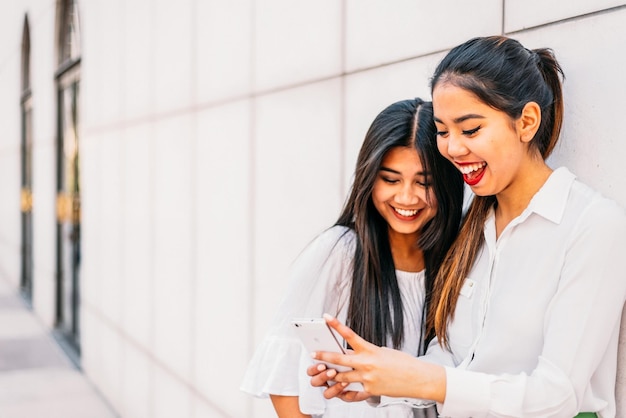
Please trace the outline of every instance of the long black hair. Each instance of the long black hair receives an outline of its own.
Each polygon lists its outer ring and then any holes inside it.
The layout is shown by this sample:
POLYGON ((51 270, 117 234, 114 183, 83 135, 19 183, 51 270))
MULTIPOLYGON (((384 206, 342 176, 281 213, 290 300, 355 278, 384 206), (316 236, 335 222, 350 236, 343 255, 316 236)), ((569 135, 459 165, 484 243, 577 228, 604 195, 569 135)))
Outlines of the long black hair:
POLYGON ((417 99, 396 102, 384 109, 373 121, 366 135, 358 156, 351 192, 335 225, 349 226, 357 235, 352 280, 347 319, 347 324, 365 339, 377 345, 386 345, 390 337, 394 348, 399 348, 403 341, 403 307, 390 246, 387 223, 374 206, 372 192, 383 159, 389 150, 396 147, 416 147, 425 171, 431 173, 432 183, 428 186, 434 193, 438 208, 434 217, 421 228, 418 244, 424 253, 426 282, 426 298, 425 311, 429 304, 434 277, 458 231, 461 217, 463 197, 463 183, 461 175, 455 167, 439 153, 436 143, 436 130, 433 118, 432 103, 417 99))

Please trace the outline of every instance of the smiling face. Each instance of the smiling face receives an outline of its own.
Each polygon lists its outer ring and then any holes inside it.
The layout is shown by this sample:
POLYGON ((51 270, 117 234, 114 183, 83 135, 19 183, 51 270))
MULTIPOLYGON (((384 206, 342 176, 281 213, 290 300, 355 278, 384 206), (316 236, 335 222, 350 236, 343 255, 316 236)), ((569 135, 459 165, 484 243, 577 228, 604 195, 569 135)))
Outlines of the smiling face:
POLYGON ((446 82, 434 86, 433 95, 433 103, 435 122, 437 129, 437 142, 439 151, 461 171, 465 181, 478 196, 496 195, 507 189, 514 188, 517 182, 523 182, 522 169, 531 158, 528 148, 528 138, 523 138, 520 129, 520 121, 511 119, 507 114, 483 103, 473 93, 446 82))
POLYGON ((382 161, 372 192, 372 200, 380 215, 385 219, 389 226, 390 233, 407 234, 417 235, 422 227, 435 216, 437 208, 435 197, 427 187, 431 181, 431 175, 424 171, 421 161, 416 149, 412 147, 394 147, 387 152, 382 161))

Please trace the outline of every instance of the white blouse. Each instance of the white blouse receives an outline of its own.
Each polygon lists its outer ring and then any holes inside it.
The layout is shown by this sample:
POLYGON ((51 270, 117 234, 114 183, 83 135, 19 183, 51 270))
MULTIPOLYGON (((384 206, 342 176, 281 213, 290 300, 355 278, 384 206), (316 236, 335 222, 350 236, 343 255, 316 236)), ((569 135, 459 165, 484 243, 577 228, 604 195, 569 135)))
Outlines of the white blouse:
MULTIPOLYGON (((317 416, 351 418, 384 417, 413 418, 413 408, 401 404, 382 407, 373 407, 364 402, 349 403, 336 399, 326 400, 323 396, 323 389, 310 386, 310 377, 306 375, 306 368, 314 362, 293 332, 290 322, 293 318, 320 317, 326 312, 345 322, 348 307, 355 242, 355 232, 345 227, 335 226, 324 232, 305 248, 290 269, 288 288, 269 331, 255 352, 244 377, 241 390, 255 396, 267 398, 270 394, 298 396, 301 412, 317 416)), ((404 343, 401 350, 417 356, 421 336, 422 312, 424 301, 424 272, 414 273, 396 271, 403 304, 404 322, 404 343)))
POLYGON ((580 182, 565 167, 556 170, 533 198, 524 212, 510 223, 496 240, 494 211, 485 223, 485 244, 464 284, 448 331, 452 353, 442 350, 435 339, 430 345, 425 359, 447 365, 446 399, 443 405, 438 405, 442 417, 572 417, 581 412, 596 412, 604 418, 615 417, 615 389, 618 341, 621 314, 626 300, 626 215, 624 209, 580 182))

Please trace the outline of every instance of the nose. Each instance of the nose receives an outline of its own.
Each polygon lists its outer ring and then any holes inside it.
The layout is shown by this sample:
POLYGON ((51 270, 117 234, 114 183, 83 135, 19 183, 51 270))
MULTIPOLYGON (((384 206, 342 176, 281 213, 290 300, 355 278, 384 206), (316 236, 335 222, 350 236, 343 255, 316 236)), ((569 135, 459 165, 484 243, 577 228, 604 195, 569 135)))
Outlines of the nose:
POLYGON ((414 190, 415 185, 408 182, 402 186, 401 190, 396 193, 394 198, 395 202, 401 205, 408 206, 413 205, 419 202, 419 198, 417 194, 415 188, 414 190))
POLYGON ((468 151, 466 147, 464 142, 464 138, 460 135, 450 134, 447 140, 447 152, 449 156, 453 158, 465 155, 468 151))

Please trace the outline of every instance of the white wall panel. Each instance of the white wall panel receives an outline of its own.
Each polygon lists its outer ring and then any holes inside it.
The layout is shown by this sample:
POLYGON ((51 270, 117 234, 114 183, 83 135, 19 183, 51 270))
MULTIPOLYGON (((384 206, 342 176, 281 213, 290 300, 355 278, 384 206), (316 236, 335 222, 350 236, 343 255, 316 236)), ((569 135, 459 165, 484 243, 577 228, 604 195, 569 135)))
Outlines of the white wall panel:
POLYGON ((255 112, 254 179, 255 233, 253 247, 255 258, 254 278, 255 282, 254 295, 255 343, 264 332, 285 289, 287 267, 313 237, 335 222, 344 199, 338 188, 342 151, 340 119, 340 80, 330 80, 258 98, 255 112))
POLYGON ((123 240, 120 244, 123 249, 123 288, 121 293, 124 305, 123 326, 124 332, 136 343, 147 349, 153 346, 154 328, 154 281, 155 273, 154 250, 155 246, 154 239, 155 234, 154 227, 154 153, 155 145, 152 137, 154 132, 151 124, 131 126, 127 128, 123 145, 123 165, 124 169, 122 206, 123 216, 123 240))
POLYGON ((0 61, 0 90, 5 97, 0 102, 0 113, 4 120, 16 122, 3 124, 3 131, 0 137, 0 176, 3 180, 0 184, 0 194, 2 201, 0 208, 0 275, 15 286, 19 286, 20 274, 21 214, 20 209, 20 175, 21 165, 20 158, 21 124, 20 102, 21 86, 16 80, 20 80, 20 48, 15 45, 21 45, 21 40, 23 16, 18 10, 13 10, 7 18, 11 16, 19 22, 8 24, 8 28, 4 29, 0 33, 4 34, 6 30, 11 29, 16 33, 7 36, 15 41, 4 47, 13 46, 12 50, 5 50, 4 62, 0 61))
POLYGON ((196 64, 194 70, 196 79, 195 100, 200 103, 211 102, 244 95, 251 91, 252 71, 251 63, 252 59, 252 24, 253 20, 252 9, 252 0, 241 1, 219 0, 196 0, 195 24, 196 30, 195 49, 196 64))
POLYGON ((425 57, 356 73, 346 77, 345 121, 344 126, 346 142, 345 160, 343 177, 344 193, 347 193, 352 181, 357 157, 366 133, 374 119, 384 108, 396 101, 418 97, 427 101, 431 100, 429 81, 433 71, 443 54, 435 54, 425 57), (376 90, 370 87, 377 86, 376 90))
POLYGON ((57 113, 56 98, 53 75, 55 71, 54 48, 54 23, 56 10, 54 1, 38 2, 30 0, 29 18, 31 37, 31 74, 33 133, 33 164, 32 168, 33 192, 33 260, 34 265, 33 298, 34 309, 47 325, 52 326, 55 320, 56 264, 56 209, 55 205, 56 193, 56 117, 57 113))
POLYGON ((55 277, 56 261, 55 252, 56 226, 55 189, 55 151, 50 145, 34 147, 33 152, 33 260, 34 269, 33 302, 37 312, 47 324, 52 325, 54 312, 54 294, 56 288, 55 277))
POLYGON ((622 48, 626 33, 624 22, 626 18, 626 9, 614 13, 596 16, 548 27, 519 36, 519 40, 530 48, 552 47, 565 73, 564 91, 565 101, 565 112, 563 132, 552 159, 553 165, 566 165, 584 181, 626 206, 626 189, 623 184, 621 173, 623 166, 618 156, 626 155, 626 144, 615 125, 623 118, 625 106, 622 99, 626 93, 626 82, 623 76, 623 70, 626 66, 626 54, 618 53, 622 48))
POLYGON ((86 128, 114 123, 122 118, 125 93, 123 89, 123 73, 125 69, 123 65, 125 37, 124 32, 124 6, 127 2, 120 0, 109 0, 105 2, 79 2, 79 9, 82 27, 81 41, 83 45, 81 61, 81 68, 84 64, 82 81, 86 85, 85 94, 81 96, 81 100, 98 100, 84 107, 86 111, 84 117, 84 123, 86 128), (96 77, 90 78, 91 73, 96 77))
POLYGON ((37 144, 33 149, 33 268, 33 303, 34 309, 46 325, 50 327, 54 324, 55 316, 55 294, 56 290, 55 273, 56 266, 55 241, 56 237, 55 192, 55 151, 51 144, 37 144))
POLYGON ((405 59, 447 49, 474 36, 497 34, 501 32, 502 0, 475 0, 470 2, 449 0, 434 1, 428 0, 398 0, 391 3, 374 0, 346 0, 346 72, 405 59))
POLYGON ((154 280, 155 289, 154 310, 154 350, 156 357, 181 378, 189 379, 191 370, 191 323, 193 308, 192 301, 193 263, 193 221, 191 217, 194 190, 192 186, 192 165, 193 155, 192 118, 187 116, 164 119, 155 124, 155 189, 154 280))
POLYGON ((133 344, 122 343, 122 351, 120 363, 116 366, 121 369, 122 374, 120 386, 120 403, 117 409, 121 416, 125 417, 140 418, 150 418, 153 416, 152 409, 154 388, 153 369, 150 359, 146 356, 146 352, 138 350, 133 344))
POLYGON ((101 387, 103 377, 102 364, 102 326, 103 328, 102 318, 97 312, 90 308, 81 309, 81 358, 80 365, 82 369, 93 383, 95 387, 101 387))
POLYGON ((3 183, 0 187, 0 194, 2 197, 2 203, 0 206, 0 259, 2 263, 1 267, 0 274, 15 285, 19 285, 20 276, 21 234, 20 189, 20 166, 19 153, 9 148, 0 149, 0 178, 5 179, 3 183))
POLYGON ((255 75, 255 89, 259 91, 294 84, 338 74, 341 70, 341 2, 334 0, 305 1, 301 0, 256 0, 255 5, 254 61, 255 75))
POLYGON ((191 1, 182 1, 158 0, 154 3, 156 8, 154 41, 155 49, 155 58, 154 62, 155 74, 155 104, 157 113, 176 111, 190 105, 193 85, 192 56, 194 52, 192 39, 193 29, 193 9, 191 1))
POLYGON ((251 220, 255 213, 250 200, 251 193, 250 182, 250 101, 246 100, 221 107, 208 109, 198 114, 197 147, 197 196, 195 225, 197 232, 197 282, 195 296, 196 313, 194 334, 196 339, 194 362, 195 383, 204 397, 217 404, 222 404, 224 409, 232 416, 245 416, 246 397, 238 389, 246 362, 234 359, 246 359, 248 355, 249 337, 250 302, 249 288, 251 268, 250 261, 251 220))
MULTIPOLYGON (((11 50, 5 51, 6 55, 0 58, 0 90, 4 96, 0 102, 0 111, 4 120, 9 121, 15 121, 12 123, 5 123, 3 126, 3 132, 0 136, 0 157, 4 157, 19 158, 18 154, 21 136, 20 119, 21 115, 20 108, 20 102, 22 90, 21 85, 21 40, 23 16, 16 12, 14 18, 19 18, 20 25, 10 25, 8 26, 17 32, 7 39, 13 39, 11 50)), ((15 178, 19 185, 20 177, 14 174, 11 178, 15 178)), ((3 182, 0 186, 5 187, 7 182, 3 182)), ((3 28, 0 33, 2 34, 7 30, 3 28)))
POLYGON ((233 415, 229 414, 218 407, 228 406, 224 404, 219 406, 212 404, 207 403, 206 400, 196 397, 192 401, 192 410, 190 418, 220 418, 230 416, 244 416, 249 417, 249 415, 233 415))
POLYGON ((251 402, 251 418, 272 418, 276 416, 276 413, 273 407, 270 399, 252 398, 252 396, 250 400, 251 402))
POLYGON ((99 238, 101 242, 99 254, 100 260, 100 278, 101 306, 103 314, 117 325, 120 325, 123 313, 123 284, 125 280, 123 273, 123 264, 125 260, 125 247, 122 221, 124 217, 123 210, 123 192, 125 171, 123 163, 122 144, 125 139, 123 131, 115 130, 106 132, 101 138, 98 156, 100 160, 100 216, 98 220, 100 231, 99 238))
POLYGON ((564 0, 551 1, 533 0, 504 0, 504 30, 507 32, 517 31, 562 20, 619 6, 626 4, 623 0, 570 1, 564 0))
MULTIPOLYGON (((106 261, 102 256, 102 236, 105 232, 106 228, 101 221, 103 217, 102 210, 103 205, 102 186, 104 173, 102 169, 101 151, 102 145, 102 135, 93 135, 81 138, 80 149, 80 180, 83 186, 81 190, 81 286, 81 302, 100 312, 102 308, 102 289, 104 277, 102 273, 103 265, 106 261)), ((53 234, 54 240, 49 243, 50 247, 46 250, 55 254, 56 248, 56 228, 53 234)))
MULTIPOLYGON (((25 13, 28 9, 25 5, 15 2, 7 2, 3 5, 0 17, 0 39, 6 40, 0 46, 0 73, 8 75, 7 70, 10 71, 10 66, 15 66, 15 62, 19 71, 20 50, 22 37, 22 31, 25 13)), ((12 81, 13 89, 19 91, 19 78, 12 77, 5 79, 5 83, 12 81)), ((4 99, 2 105, 7 104, 4 99)))
POLYGON ((123 361, 122 341, 119 333, 114 329, 109 326, 111 325, 108 321, 101 326, 100 353, 100 360, 101 364, 100 369, 101 375, 99 379, 100 383, 98 386, 99 390, 116 411, 120 409, 120 403, 122 383, 123 361))
POLYGON ((122 343, 122 349, 121 360, 117 367, 121 369, 120 404, 116 409, 123 417, 142 418, 151 418, 154 414, 152 413, 154 388, 153 377, 154 373, 152 364, 145 351, 140 351, 132 344, 126 343, 122 343))
MULTIPOLYGON (((31 82, 33 113, 33 140, 36 146, 54 146, 56 139, 57 117, 57 98, 54 77, 57 68, 55 58, 55 49, 54 40, 56 11, 54 1, 49 1, 47 6, 42 4, 42 10, 34 10, 29 16, 31 36, 31 82)), ((54 170, 45 173, 48 178, 54 177, 54 170)), ((37 171, 39 167, 34 166, 32 170, 37 171)), ((81 103, 81 113, 84 108, 81 103)), ((37 184, 33 184, 36 189, 37 184)))
POLYGON ((154 110, 155 106, 155 2, 151 0, 135 0, 124 2, 124 7, 123 25, 124 41, 118 54, 123 56, 123 78, 122 82, 124 95, 124 117, 131 120, 151 114, 154 110))

